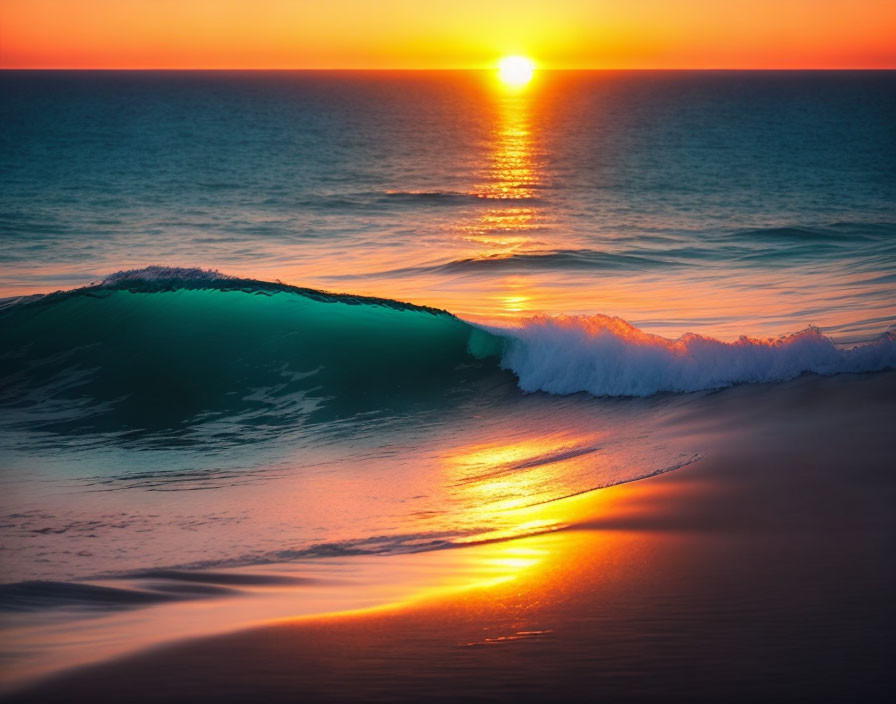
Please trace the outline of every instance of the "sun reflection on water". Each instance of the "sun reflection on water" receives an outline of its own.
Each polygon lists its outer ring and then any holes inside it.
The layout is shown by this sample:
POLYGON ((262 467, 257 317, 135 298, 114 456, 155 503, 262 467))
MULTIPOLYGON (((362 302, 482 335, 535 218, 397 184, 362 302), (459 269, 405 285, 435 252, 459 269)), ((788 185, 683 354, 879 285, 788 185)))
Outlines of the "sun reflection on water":
MULTIPOLYGON (((535 190, 539 184, 539 177, 532 139, 530 96, 502 96, 498 114, 499 123, 492 135, 492 149, 485 172, 486 180, 476 188, 476 195, 482 198, 524 200, 535 198, 535 190)), ((517 215, 520 209, 528 213, 535 209, 523 208, 504 211, 512 216, 517 215)))
MULTIPOLYGON (((533 112, 536 96, 529 92, 513 91, 499 91, 494 97, 494 126, 490 134, 487 158, 470 193, 488 204, 471 220, 465 220, 454 226, 461 239, 473 246, 467 258, 471 260, 501 259, 545 249, 548 245, 542 240, 550 226, 539 200, 539 190, 543 185, 542 169, 539 160, 533 112)), ((530 289, 529 276, 517 276, 501 284, 490 298, 494 313, 516 315, 526 312, 532 296, 524 290, 506 294, 501 291, 507 287, 530 289)))
POLYGON ((498 94, 495 98, 495 125, 489 138, 487 159, 480 173, 480 181, 471 189, 471 194, 490 202, 489 207, 479 212, 473 221, 460 224, 458 228, 466 240, 480 246, 475 254, 480 257, 507 255, 530 247, 535 243, 530 233, 545 226, 536 202, 541 176, 534 142, 532 110, 533 96, 528 93, 498 94))

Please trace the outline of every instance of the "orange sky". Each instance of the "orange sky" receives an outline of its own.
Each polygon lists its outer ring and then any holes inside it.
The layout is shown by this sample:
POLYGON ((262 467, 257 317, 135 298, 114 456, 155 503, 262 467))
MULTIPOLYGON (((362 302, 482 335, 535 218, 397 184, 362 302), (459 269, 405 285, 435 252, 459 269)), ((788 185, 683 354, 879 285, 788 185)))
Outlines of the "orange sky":
POLYGON ((510 53, 528 54, 543 68, 763 68, 896 67, 896 0, 17 0, 0 0, 0 66, 7 68, 475 68, 492 67, 499 56, 510 53))

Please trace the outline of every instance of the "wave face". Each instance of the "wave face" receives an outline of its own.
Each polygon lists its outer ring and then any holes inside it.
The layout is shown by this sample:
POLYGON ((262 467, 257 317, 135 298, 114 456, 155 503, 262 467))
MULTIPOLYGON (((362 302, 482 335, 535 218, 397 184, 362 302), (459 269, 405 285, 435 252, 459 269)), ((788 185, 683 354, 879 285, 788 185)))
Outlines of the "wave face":
POLYGON ((536 317, 515 328, 477 327, 446 312, 390 300, 331 294, 274 283, 237 278, 202 270, 152 267, 113 275, 97 285, 5 306, 0 312, 0 373, 3 408, 14 427, 57 433, 111 433, 117 436, 149 432, 186 435, 198 427, 213 433, 217 441, 244 441, 280 433, 285 426, 373 414, 392 414, 497 390, 516 380, 522 391, 570 394, 584 391, 597 396, 649 396, 658 392, 714 389, 742 383, 783 381, 805 373, 869 372, 896 366, 896 338, 891 332, 868 344, 844 350, 814 327, 773 341, 742 338, 732 344, 691 334, 672 340, 645 333, 622 320, 600 315, 588 317, 536 317))
MULTIPOLYGON (((334 295, 280 284, 234 278, 205 270, 155 268, 112 275, 100 284, 10 306, 0 312, 0 376, 8 418, 35 431, 108 433, 181 432, 200 425, 212 430, 223 419, 263 436, 290 425, 406 408, 502 373, 495 360, 477 361, 466 351, 472 326, 443 311, 381 299, 334 295)), ((245 443, 246 434, 232 437, 245 443)))

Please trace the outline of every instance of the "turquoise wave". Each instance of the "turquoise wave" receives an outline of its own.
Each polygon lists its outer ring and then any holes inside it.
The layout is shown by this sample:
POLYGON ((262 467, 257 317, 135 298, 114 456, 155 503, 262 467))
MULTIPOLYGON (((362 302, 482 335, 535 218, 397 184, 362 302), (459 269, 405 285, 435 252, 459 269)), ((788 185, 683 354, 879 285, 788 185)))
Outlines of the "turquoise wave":
POLYGON ((100 284, 9 305, 0 311, 0 399, 9 423, 47 432, 141 433, 185 431, 200 424, 209 429, 226 418, 229 432, 239 425, 261 435, 295 423, 311 423, 362 414, 404 411, 473 391, 481 383, 510 375, 500 370, 496 358, 487 356, 486 348, 498 340, 445 311, 383 299, 333 294, 276 283, 231 277, 199 270, 153 268, 114 275, 100 284), (480 359, 470 353, 470 339, 476 337, 480 359))

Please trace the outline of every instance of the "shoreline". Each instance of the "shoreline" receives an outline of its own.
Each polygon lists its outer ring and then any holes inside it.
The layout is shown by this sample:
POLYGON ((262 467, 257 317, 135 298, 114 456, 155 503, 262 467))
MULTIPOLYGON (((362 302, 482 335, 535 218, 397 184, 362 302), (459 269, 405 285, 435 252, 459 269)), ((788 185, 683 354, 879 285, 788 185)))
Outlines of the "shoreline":
POLYGON ((860 376, 800 379, 781 388, 743 386, 714 396, 715 412, 678 420, 667 431, 707 437, 710 449, 701 462, 664 474, 561 501, 572 526, 559 531, 500 543, 504 560, 522 564, 518 574, 490 585, 454 590, 403 605, 268 625, 228 635, 192 640, 61 674, 5 698, 9 701, 70 701, 73 693, 90 701, 458 701, 542 701, 603 698, 611 701, 886 700, 896 682, 891 666, 896 618, 891 596, 896 585, 894 500, 896 492, 894 421, 896 416, 896 372, 860 376))

